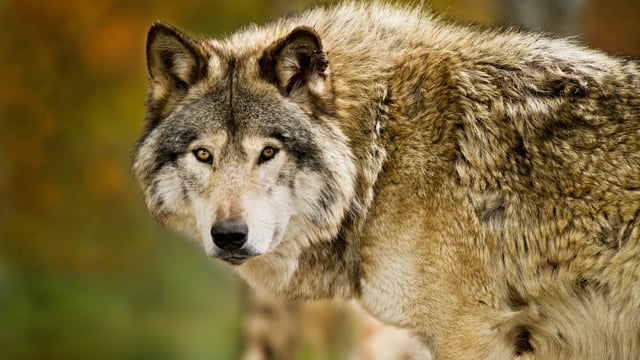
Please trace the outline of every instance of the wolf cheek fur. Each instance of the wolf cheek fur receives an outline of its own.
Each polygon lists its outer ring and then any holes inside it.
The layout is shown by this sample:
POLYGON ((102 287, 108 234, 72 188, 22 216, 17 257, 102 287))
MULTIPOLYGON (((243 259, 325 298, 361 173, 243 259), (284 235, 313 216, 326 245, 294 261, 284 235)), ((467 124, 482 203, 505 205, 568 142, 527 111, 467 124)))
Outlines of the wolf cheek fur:
POLYGON ((146 126, 137 148, 134 170, 152 215, 164 224, 201 240, 208 254, 229 261, 249 283, 297 300, 325 297, 354 297, 371 313, 389 323, 410 328, 442 359, 579 358, 634 358, 640 351, 640 75, 637 62, 611 57, 566 41, 526 33, 482 31, 445 23, 418 10, 348 3, 314 9, 260 26, 249 27, 223 40, 194 40, 168 25, 157 23, 151 28, 147 46, 149 85, 146 126), (201 148, 212 155, 204 162, 196 156, 201 148), (221 233, 230 243, 216 246, 221 233))

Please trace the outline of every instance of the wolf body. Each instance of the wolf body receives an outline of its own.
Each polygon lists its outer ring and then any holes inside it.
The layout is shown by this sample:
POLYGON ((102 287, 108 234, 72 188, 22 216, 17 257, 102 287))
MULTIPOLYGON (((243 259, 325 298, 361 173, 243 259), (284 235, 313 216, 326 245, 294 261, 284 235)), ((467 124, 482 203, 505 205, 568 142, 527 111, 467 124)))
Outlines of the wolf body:
POLYGON ((227 38, 194 40, 167 24, 155 23, 149 33, 147 47, 149 82, 146 125, 136 150, 134 170, 152 215, 161 223, 200 239, 208 255, 230 263, 251 284, 291 299, 353 298, 383 322, 410 329, 441 359, 550 359, 632 359, 640 355, 640 69, 637 61, 609 56, 566 40, 510 30, 496 31, 448 23, 421 10, 380 4, 349 3, 315 8, 259 26, 249 26, 227 38))

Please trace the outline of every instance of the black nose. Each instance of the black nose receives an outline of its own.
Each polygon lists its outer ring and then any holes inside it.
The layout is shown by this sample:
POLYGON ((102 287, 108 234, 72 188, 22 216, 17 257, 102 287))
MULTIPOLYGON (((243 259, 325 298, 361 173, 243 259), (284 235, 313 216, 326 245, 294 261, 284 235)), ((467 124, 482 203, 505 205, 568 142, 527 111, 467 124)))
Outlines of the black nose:
POLYGON ((233 218, 219 221, 214 224, 211 230, 211 234, 214 242, 220 249, 230 251, 240 249, 246 242, 248 232, 248 228, 245 222, 241 219, 234 219, 233 218))

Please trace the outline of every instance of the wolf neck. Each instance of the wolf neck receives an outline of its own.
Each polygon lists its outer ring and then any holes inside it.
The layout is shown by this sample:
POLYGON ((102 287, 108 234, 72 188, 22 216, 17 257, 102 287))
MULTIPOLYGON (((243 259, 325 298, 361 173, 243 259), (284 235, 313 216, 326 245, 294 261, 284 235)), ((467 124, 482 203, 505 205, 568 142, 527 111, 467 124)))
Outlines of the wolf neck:
POLYGON ((351 298, 358 295, 360 291, 360 263, 359 256, 353 244, 345 240, 345 234, 353 227, 349 224, 343 226, 341 233, 331 240, 317 241, 303 248, 293 248, 281 249, 252 260, 238 268, 240 274, 254 287, 266 290, 291 300, 314 300, 328 298, 351 298))

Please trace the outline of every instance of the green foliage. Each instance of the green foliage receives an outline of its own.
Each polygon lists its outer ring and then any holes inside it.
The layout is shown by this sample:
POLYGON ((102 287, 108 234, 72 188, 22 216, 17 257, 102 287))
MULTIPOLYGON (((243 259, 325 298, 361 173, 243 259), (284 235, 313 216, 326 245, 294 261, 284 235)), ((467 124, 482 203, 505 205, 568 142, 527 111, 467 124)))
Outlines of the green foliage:
POLYGON ((239 307, 237 299, 239 291, 229 275, 212 266, 209 261, 196 254, 185 244, 176 243, 174 239, 162 239, 163 250, 150 252, 139 259, 138 266, 131 266, 129 276, 119 276, 111 279, 75 271, 61 270, 48 272, 30 271, 12 272, 5 274, 0 304, 0 342, 4 359, 65 359, 69 358, 118 359, 134 358, 139 359, 231 359, 237 357, 239 338, 239 307))

